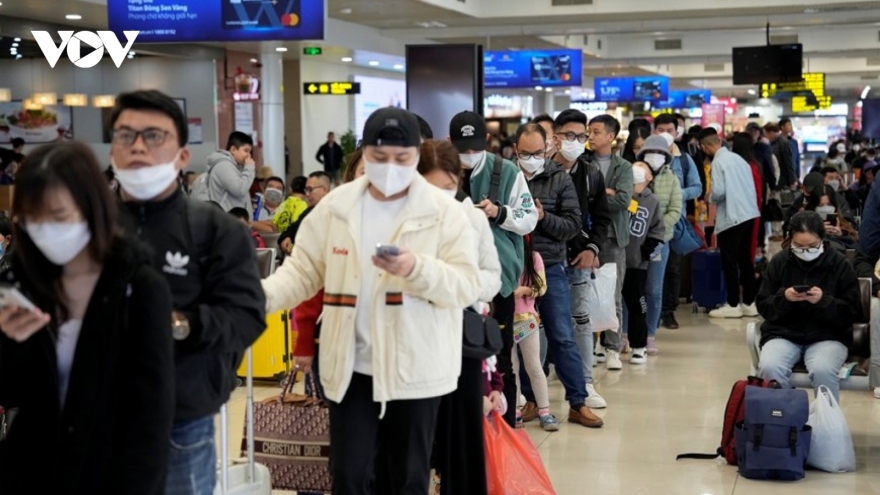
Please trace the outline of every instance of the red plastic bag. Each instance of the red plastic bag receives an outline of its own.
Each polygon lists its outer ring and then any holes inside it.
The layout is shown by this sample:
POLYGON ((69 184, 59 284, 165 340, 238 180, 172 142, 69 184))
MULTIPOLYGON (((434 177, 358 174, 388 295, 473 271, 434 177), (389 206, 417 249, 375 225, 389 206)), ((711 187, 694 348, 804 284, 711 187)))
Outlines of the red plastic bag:
POLYGON ((484 432, 488 489, 488 495, 556 495, 539 454, 536 448, 524 430, 514 430, 506 423, 497 411, 493 411, 491 419, 484 417, 484 432))

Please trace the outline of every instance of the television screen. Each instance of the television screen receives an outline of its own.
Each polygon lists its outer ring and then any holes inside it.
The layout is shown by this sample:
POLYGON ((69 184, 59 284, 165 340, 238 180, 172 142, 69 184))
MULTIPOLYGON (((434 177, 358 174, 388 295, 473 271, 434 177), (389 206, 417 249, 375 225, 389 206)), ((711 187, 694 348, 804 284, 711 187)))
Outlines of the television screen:
POLYGON ((324 33, 326 4, 324 0, 149 0, 107 0, 108 22, 110 30, 121 36, 123 31, 138 31, 137 43, 168 42, 292 40, 324 39, 324 33))
POLYGON ((516 88, 542 86, 547 87, 570 86, 580 86, 582 82, 582 51, 566 49, 558 50, 485 51, 484 60, 485 88, 516 88))
POLYGON ((803 53, 802 44, 788 44, 784 45, 772 45, 753 47, 734 47, 732 56, 733 62, 733 81, 735 85, 775 83, 773 82, 796 82, 802 80, 803 53))

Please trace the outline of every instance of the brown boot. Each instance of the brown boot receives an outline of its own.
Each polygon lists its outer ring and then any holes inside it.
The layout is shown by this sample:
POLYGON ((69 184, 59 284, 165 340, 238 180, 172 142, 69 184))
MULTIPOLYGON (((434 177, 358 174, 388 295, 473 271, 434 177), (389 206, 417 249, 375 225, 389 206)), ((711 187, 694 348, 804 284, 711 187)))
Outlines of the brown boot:
POLYGON ((579 410, 570 409, 568 420, 570 423, 574 423, 591 428, 598 428, 604 426, 604 421, 593 413, 591 409, 586 406, 581 406, 579 410))
POLYGON ((522 418, 523 422, 529 422, 534 420, 538 418, 539 412, 536 402, 527 401, 522 410, 522 418))

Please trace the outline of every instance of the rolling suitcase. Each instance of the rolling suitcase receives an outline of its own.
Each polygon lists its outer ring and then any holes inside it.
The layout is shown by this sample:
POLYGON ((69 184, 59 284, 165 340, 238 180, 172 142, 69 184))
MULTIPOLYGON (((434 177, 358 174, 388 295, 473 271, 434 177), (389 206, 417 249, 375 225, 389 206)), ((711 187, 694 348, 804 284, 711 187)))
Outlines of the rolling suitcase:
MULTIPOLYGON (((281 383, 290 369, 292 349, 292 342, 290 336, 290 330, 292 318, 292 311, 280 311, 266 316, 266 329, 254 343, 252 347, 253 357, 253 378, 261 380, 272 380, 281 383)), ((246 374, 246 364, 244 360, 238 370, 237 375, 242 379, 246 374)))
POLYGON ((692 287, 693 313, 697 313, 701 307, 708 312, 724 304, 727 300, 727 295, 720 254, 718 250, 711 249, 692 252, 692 287))
POLYGON ((255 464, 253 434, 254 425, 253 404, 253 377, 252 373, 253 357, 252 349, 248 348, 246 356, 246 383, 247 389, 246 412, 246 425, 249 432, 247 446, 247 463, 237 462, 230 464, 229 459, 228 422, 227 406, 224 404, 221 409, 221 463, 218 474, 218 482, 214 491, 215 495, 272 495, 271 475, 267 467, 261 464, 255 464))

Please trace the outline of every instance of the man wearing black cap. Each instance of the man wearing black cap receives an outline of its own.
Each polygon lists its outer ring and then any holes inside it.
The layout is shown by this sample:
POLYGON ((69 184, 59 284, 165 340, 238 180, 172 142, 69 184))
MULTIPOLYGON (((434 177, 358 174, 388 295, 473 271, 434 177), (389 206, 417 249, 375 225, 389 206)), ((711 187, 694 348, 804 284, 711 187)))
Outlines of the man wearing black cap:
MULTIPOLYGON (((538 217, 527 182, 519 167, 512 163, 486 151, 489 136, 484 118, 475 112, 465 111, 454 116, 450 123, 449 139, 458 150, 464 171, 462 182, 463 190, 486 215, 490 222, 502 269, 502 289, 493 302, 494 317, 503 328, 504 347, 498 357, 498 369, 504 376, 504 394, 509 404, 517 404, 517 397, 515 377, 512 367, 511 352, 513 344, 513 324, 515 304, 514 292, 518 287, 524 264, 523 236, 532 232, 537 225, 538 217)), ((515 421, 515 408, 510 406, 505 418, 512 427, 515 421)))
MULTIPOLYGON (((462 309, 479 298, 478 257, 472 248, 472 231, 461 227, 469 224, 461 205, 417 174, 421 133, 415 116, 399 108, 383 108, 373 113, 366 122, 363 134, 365 176, 331 191, 303 221, 290 258, 263 285, 271 312, 296 306, 324 289, 320 353, 320 380, 329 403, 332 452, 330 461, 335 493, 364 494, 376 483, 375 493, 428 493, 430 458, 440 397, 456 390, 462 355, 462 309)), ((311 367, 312 357, 295 356, 298 367, 311 367)))

